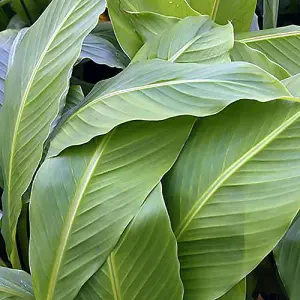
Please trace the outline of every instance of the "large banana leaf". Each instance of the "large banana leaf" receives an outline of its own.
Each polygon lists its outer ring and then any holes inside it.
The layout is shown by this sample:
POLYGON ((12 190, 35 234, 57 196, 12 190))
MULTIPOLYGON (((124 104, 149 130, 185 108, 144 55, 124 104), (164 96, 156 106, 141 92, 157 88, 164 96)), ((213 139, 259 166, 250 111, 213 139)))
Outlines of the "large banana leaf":
POLYGON ((174 62, 214 64, 226 62, 230 62, 229 52, 232 48, 234 43, 233 30, 231 24, 220 26, 216 24, 207 16, 196 16, 194 17, 188 17, 180 21, 170 29, 164 31, 162 35, 157 36, 146 43, 135 56, 133 60, 135 62, 144 60, 157 58, 174 62))
POLYGON ((177 256, 177 246, 163 198, 161 188, 160 184, 150 195, 130 225, 125 231, 121 239, 109 257, 107 261, 101 268, 86 284, 75 299, 80 300, 131 300, 135 299, 144 300, 159 300, 166 299, 181 300, 183 296, 183 288, 179 273, 179 264, 177 256))
POLYGON ((28 187, 42 155, 43 145, 50 131, 50 125, 57 115, 61 100, 67 92, 70 73, 75 62, 79 55, 83 39, 97 23, 98 16, 105 8, 105 1, 73 0, 53 0, 45 12, 33 26, 28 30, 17 48, 13 63, 5 83, 5 99, 2 111, 0 130, 0 142, 2 149, 2 164, 4 175, 5 187, 3 201, 4 214, 2 231, 5 239, 8 254, 14 266, 19 266, 18 257, 15 241, 16 224, 22 207, 21 197, 28 187), (48 21, 55 17, 55 22, 48 21))
POLYGON ((290 75, 286 70, 276 63, 271 60, 263 53, 257 50, 250 47, 246 44, 241 42, 236 41, 234 45, 234 47, 231 52, 231 57, 233 61, 244 61, 255 64, 255 65, 260 67, 268 72, 273 75, 280 80, 286 79, 286 78, 290 77, 290 75))
POLYGON ((300 73, 300 53, 298 50, 300 47, 300 26, 288 26, 283 28, 269 29, 260 31, 256 31, 237 35, 236 40, 246 43, 249 46, 262 52, 266 55, 273 61, 281 66, 293 75, 300 73))
POLYGON ((290 95, 282 83, 258 67, 245 63, 233 63, 214 65, 214 67, 197 64, 179 64, 157 60, 149 61, 133 64, 119 75, 112 79, 96 85, 83 104, 65 116, 62 126, 52 141, 49 156, 55 156, 68 146, 85 143, 95 136, 107 133, 117 125, 133 120, 161 120, 180 115, 208 116, 218 112, 234 101, 241 99, 256 99, 260 101, 266 101, 290 95))
POLYGON ((143 43, 142 39, 136 31, 130 19, 130 15, 127 11, 135 13, 142 12, 150 12, 157 13, 162 15, 171 16, 182 18, 189 16, 198 15, 198 13, 191 9, 185 0, 112 0, 108 0, 108 8, 112 23, 117 37, 121 46, 128 56, 132 58, 141 47, 143 43))
POLYGON ((245 300, 246 298, 246 279, 243 279, 241 282, 236 285, 224 295, 221 297, 217 299, 219 300, 245 300))
POLYGON ((300 98, 300 72, 299 74, 292 76, 282 81, 288 89, 292 94, 294 96, 300 98))
POLYGON ((256 6, 257 0, 186 0, 191 6, 193 8, 202 14, 206 14, 208 15, 219 24, 226 24, 230 21, 232 21, 236 32, 242 32, 249 31, 252 21, 256 6))
POLYGON ((163 182, 165 199, 178 245, 182 279, 185 287, 185 299, 214 299, 224 294, 254 269, 275 246, 284 234, 300 207, 300 152, 299 148, 300 138, 300 103, 279 100, 267 103, 261 103, 243 100, 233 104, 217 115, 199 120, 174 167, 163 182))
POLYGON ((300 218, 298 217, 279 244, 275 249, 274 253, 279 273, 284 284, 290 300, 299 300, 300 290, 299 282, 300 280, 300 218))
POLYGON ((0 32, 0 110, 1 108, 3 103, 4 93, 4 83, 7 75, 8 67, 9 56, 10 50, 13 44, 13 42, 16 37, 18 32, 15 30, 9 30, 11 29, 0 32))
POLYGON ((0 267, 0 299, 3 300, 7 299, 16 300, 22 299, 29 300, 35 300, 33 293, 31 284, 31 280, 30 276, 26 273, 22 271, 9 269, 8 268, 0 267))
POLYGON ((60 156, 45 161, 38 173, 33 186, 30 210, 31 236, 30 245, 30 261, 34 288, 37 300, 66 300, 74 298, 82 286, 104 263, 127 225, 136 214, 147 196, 173 164, 177 158, 189 134, 194 122, 194 117, 182 117, 159 122, 131 122, 116 128, 108 134, 80 147, 73 147, 63 152, 60 156))

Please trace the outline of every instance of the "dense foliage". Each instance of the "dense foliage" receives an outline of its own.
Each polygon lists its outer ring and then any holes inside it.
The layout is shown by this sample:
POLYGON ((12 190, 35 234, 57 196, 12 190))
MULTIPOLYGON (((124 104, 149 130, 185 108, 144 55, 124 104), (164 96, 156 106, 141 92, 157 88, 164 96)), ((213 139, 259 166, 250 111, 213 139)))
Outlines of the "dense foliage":
POLYGON ((300 51, 300 30, 298 26, 276 27, 280 1, 264 1, 264 30, 259 30, 255 16, 256 0, 222 1, 200 0, 92 0, 0 0, 0 120, 0 184, 2 193, 0 250, 0 299, 77 300, 164 300, 265 299, 273 293, 281 299, 297 300, 300 296, 300 222, 297 216, 300 208, 300 51))

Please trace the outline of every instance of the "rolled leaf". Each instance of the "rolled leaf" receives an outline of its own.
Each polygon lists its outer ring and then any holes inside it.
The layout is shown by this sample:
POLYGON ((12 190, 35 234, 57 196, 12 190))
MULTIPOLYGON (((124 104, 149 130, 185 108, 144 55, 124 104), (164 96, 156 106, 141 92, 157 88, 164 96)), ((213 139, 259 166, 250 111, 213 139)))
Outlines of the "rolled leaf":
POLYGON ((53 140, 49 152, 49 156, 55 156, 67 147, 85 143, 94 137, 108 132, 120 124, 133 120, 161 120, 180 115, 191 115, 202 117, 214 114, 224 109, 227 105, 240 99, 255 99, 263 102, 290 95, 282 83, 258 67, 245 63, 234 63, 214 65, 213 67, 194 64, 179 64, 155 60, 133 64, 116 77, 96 85, 82 105, 66 115, 53 140))
POLYGON ((165 30, 162 35, 157 36, 149 41, 142 47, 133 60, 135 62, 144 60, 157 58, 173 62, 214 64, 226 62, 230 62, 229 52, 232 48, 234 43, 233 30, 231 24, 220 26, 216 24, 207 16, 197 16, 195 17, 188 17, 180 21, 170 29, 165 30))
POLYGON ((142 39, 136 31, 134 26, 131 21, 130 16, 127 12, 128 11, 132 13, 145 12, 150 12, 173 17, 183 18, 189 16, 198 15, 186 2, 185 0, 175 0, 171 1, 167 0, 119 0, 108 0, 108 7, 110 16, 116 35, 121 46, 127 55, 131 58, 135 55, 138 50, 142 47, 143 43, 142 39))
POLYGON ((137 299, 142 300, 151 299, 155 300, 168 299, 181 300, 183 296, 183 288, 179 273, 179 264, 177 256, 177 247, 176 240, 172 231, 170 222, 162 194, 161 185, 158 185, 151 193, 138 213, 124 233, 122 237, 110 255, 107 261, 101 268, 85 285, 76 298, 78 300, 88 300, 92 299, 107 300, 128 300, 137 299))
POLYGON ((279 273, 285 287, 290 300, 295 300, 299 299, 300 291, 299 283, 300 279, 300 218, 298 217, 286 234, 275 249, 274 254, 279 273))
POLYGON ((14 299, 19 300, 17 299, 33 300, 35 299, 33 293, 30 275, 22 271, 9 269, 4 267, 0 267, 0 299, 14 299))
POLYGON ((246 44, 241 42, 236 41, 234 45, 234 47, 231 52, 231 57, 233 61, 243 61, 255 64, 255 65, 260 67, 266 71, 273 75, 280 80, 283 80, 289 77, 290 77, 290 75, 286 70, 276 63, 271 60, 263 53, 257 50, 250 47, 246 44))
POLYGON ((4 31, 0 32, 0 110, 1 108, 3 103, 4 95, 4 83, 7 75, 8 69, 9 54, 15 38, 16 38, 18 31, 9 29, 4 31))
POLYGON ((89 143, 79 147, 73 147, 63 152, 60 156, 46 160, 39 171, 33 185, 30 209, 31 238, 30 243, 30 262, 34 289, 37 300, 47 300, 74 299, 82 286, 105 262, 128 224, 137 213, 145 200, 154 187, 158 184, 162 177, 171 167, 177 158, 189 134, 194 123, 194 117, 183 117, 159 122, 136 122, 124 124, 102 137, 94 139, 89 143))
POLYGON ((185 299, 214 299, 224 294, 253 270, 274 247, 285 233, 300 208, 299 187, 300 171, 299 131, 300 125, 300 103, 279 100, 267 103, 261 103, 244 100, 233 104, 217 115, 199 120, 175 165, 163 181, 164 194, 173 229, 178 242, 182 278, 185 290, 185 299))
POLYGON ((236 32, 245 32, 249 31, 252 21, 256 6, 257 0, 240 0, 236 1, 228 0, 187 0, 191 7, 201 13, 201 14, 208 15, 219 24, 226 24, 230 21, 232 21, 236 32))
POLYGON ((22 205, 21 197, 29 185, 41 158, 43 150, 43 144, 49 134, 51 124, 58 113, 61 100, 67 93, 71 70, 80 53, 82 42, 85 37, 97 23, 98 16, 105 8, 105 1, 73 0, 53 0, 39 20, 28 30, 17 48, 13 63, 5 83, 5 99, 2 111, 2 117, 0 121, 0 143, 2 147, 2 163, 5 185, 3 200, 4 215, 2 232, 5 239, 8 254, 13 266, 19 266, 19 262, 15 239, 16 226, 22 205), (55 17, 55 22, 48 21, 55 17))
POLYGON ((237 41, 244 42, 249 46, 264 53, 270 59, 281 66, 286 70, 292 75, 300 73, 300 52, 295 50, 300 48, 300 26, 288 26, 283 28, 270 29, 246 33, 240 34, 235 37, 237 41))

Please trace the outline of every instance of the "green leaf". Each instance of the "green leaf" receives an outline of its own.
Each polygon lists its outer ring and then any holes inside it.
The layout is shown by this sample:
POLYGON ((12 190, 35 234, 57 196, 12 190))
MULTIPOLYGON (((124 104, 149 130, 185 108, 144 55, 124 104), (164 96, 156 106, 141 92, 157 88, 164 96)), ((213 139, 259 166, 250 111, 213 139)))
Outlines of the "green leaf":
POLYGON ((45 12, 33 26, 28 30, 17 48, 13 63, 5 83, 5 99, 2 111, 0 130, 0 142, 2 149, 2 164, 4 175, 5 187, 3 199, 3 207, 4 213, 2 233, 5 239, 8 254, 13 265, 18 268, 19 262, 15 240, 16 226, 22 205, 21 197, 28 187, 42 156, 44 142, 48 137, 51 123, 57 115, 61 100, 66 94, 68 87, 70 74, 73 66, 80 53, 82 42, 86 35, 90 32, 97 22, 98 16, 105 8, 105 1, 73 0, 53 0, 45 12), (55 18, 55 22, 49 22, 50 18, 55 18))
POLYGON ((260 31, 256 31, 237 35, 235 40, 246 43, 249 46, 264 53, 270 59, 281 66, 285 69, 292 75, 300 73, 300 56, 299 51, 295 50, 300 48, 300 26, 288 26, 283 28, 269 29, 260 31))
POLYGON ((173 62, 214 64, 226 62, 230 62, 229 51, 233 46, 234 42, 232 25, 219 26, 206 16, 197 16, 195 17, 188 17, 180 21, 170 29, 163 32, 163 34, 152 39, 143 46, 134 58, 133 62, 157 58, 173 62))
POLYGON ((245 300, 246 298, 246 280, 244 279, 236 285, 224 295, 221 297, 217 299, 219 300, 245 300))
POLYGON ((22 271, 9 269, 8 268, 0 267, 0 299, 11 299, 18 300, 20 299, 33 300, 35 299, 33 294, 30 275, 22 271))
POLYGON ((82 89, 80 85, 75 85, 70 87, 68 94, 66 98, 66 104, 64 108, 64 113, 68 111, 81 103, 84 99, 84 95, 82 89))
POLYGON ((202 14, 206 14, 208 15, 219 24, 226 25, 228 21, 232 21, 236 32, 242 32, 249 31, 252 21, 256 6, 257 0, 194 0, 187 0, 191 7, 202 14))
POLYGON ((299 150, 300 136, 300 103, 280 100, 264 103, 245 100, 233 104, 217 115, 199 120, 178 160, 163 182, 164 194, 173 229, 178 242, 181 274, 185 289, 185 299, 214 299, 222 295, 254 269, 275 246, 284 234, 300 207, 300 184, 300 154, 299 150))
POLYGON ((99 36, 94 35, 90 33, 84 40, 80 56, 81 61, 86 58, 91 60, 98 64, 103 64, 115 68, 119 68, 124 69, 128 65, 129 61, 127 57, 121 49, 114 47, 114 45, 107 40, 99 36))
POLYGON ((286 78, 290 77, 290 75, 286 70, 276 63, 271 60, 263 53, 255 49, 253 49, 246 44, 241 42, 236 41, 233 49, 231 52, 231 57, 233 61, 244 61, 255 64, 263 69, 273 75, 280 80, 286 79, 286 78))
POLYGON ((101 268, 85 285, 76 298, 78 300, 89 300, 93 299, 106 300, 130 300, 135 299, 144 300, 149 299, 156 300, 168 299, 181 300, 183 296, 183 288, 179 273, 179 264, 177 256, 177 247, 176 240, 173 233, 161 190, 161 184, 155 188, 147 199, 141 209, 126 230, 118 243, 106 262, 101 268))
POLYGON ((299 300, 300 290, 299 284, 300 276, 300 218, 298 217, 286 234, 275 249, 274 254, 279 273, 285 287, 290 300, 299 300))
POLYGON ((138 50, 142 47, 143 43, 142 39, 136 31, 134 25, 131 23, 130 16, 127 11, 135 13, 142 12, 150 12, 173 17, 183 18, 187 16, 199 15, 183 0, 129 0, 108 0, 107 2, 110 16, 116 35, 121 46, 127 55, 131 58, 135 55, 138 50))
POLYGON ((37 300, 48 300, 73 299, 83 285, 104 263, 130 221, 137 213, 146 198, 152 190, 160 181, 162 177, 171 167, 177 158, 189 134, 195 119, 191 117, 182 117, 159 122, 130 122, 116 128, 108 134, 80 147, 73 147, 63 152, 60 156, 46 160, 40 169, 34 182, 30 208, 31 237, 30 244, 30 261, 34 288, 37 300))
POLYGON ((93 29, 91 33, 96 36, 101 37, 107 40, 111 43, 117 48, 121 49, 116 38, 111 22, 104 22, 102 23, 98 23, 96 27, 93 29))
POLYGON ((300 98, 300 73, 298 74, 293 76, 286 79, 282 81, 290 92, 291 92, 294 97, 296 97, 300 98))
POLYGON ((0 32, 0 110, 1 108, 3 103, 4 93, 4 83, 7 75, 9 58, 11 48, 16 37, 18 32, 15 30, 11 30, 10 29, 0 32))
POLYGON ((94 137, 108 132, 118 125, 133 120, 161 120, 180 115, 191 115, 202 117, 214 114, 224 109, 227 105, 240 99, 255 99, 261 101, 267 101, 290 95, 282 83, 258 67, 245 63, 234 63, 214 65, 214 67, 197 64, 179 64, 157 60, 149 61, 133 64, 117 76, 112 79, 97 84, 81 106, 66 115, 61 124, 57 129, 57 133, 51 143, 49 156, 55 156, 67 147, 85 143, 94 137))
POLYGON ((264 29, 275 28, 277 27, 277 23, 279 7, 279 0, 264 0, 263 5, 264 14, 263 19, 263 27, 264 29))
POLYGON ((26 24, 17 14, 13 16, 10 21, 7 27, 7 29, 14 29, 19 30, 25 27, 26 25, 26 24))

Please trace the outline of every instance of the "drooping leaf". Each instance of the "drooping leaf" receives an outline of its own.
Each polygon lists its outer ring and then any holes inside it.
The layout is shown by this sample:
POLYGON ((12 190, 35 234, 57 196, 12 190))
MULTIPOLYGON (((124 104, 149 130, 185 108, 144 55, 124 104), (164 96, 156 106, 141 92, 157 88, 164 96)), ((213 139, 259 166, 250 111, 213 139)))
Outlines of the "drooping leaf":
POLYGON ((207 16, 197 16, 195 17, 188 17, 180 21, 169 30, 165 30, 163 34, 147 42, 140 50, 134 58, 133 62, 157 58, 173 62, 214 64, 226 62, 230 62, 229 52, 232 48, 234 43, 233 30, 231 24, 220 26, 216 24, 207 16))
POLYGON ((33 300, 35 299, 33 294, 30 275, 22 271, 9 269, 4 267, 0 267, 0 299, 10 299, 17 300, 22 299, 29 300, 33 300))
POLYGON ((300 291, 299 283, 300 279, 300 218, 298 217, 274 251, 276 262, 280 276, 283 282, 287 292, 290 300, 295 300, 299 299, 300 291))
POLYGON ((290 92, 291 92, 293 96, 300 98, 300 72, 299 74, 292 76, 282 81, 290 92))
POLYGON ((16 37, 18 32, 14 30, 9 29, 4 31, 0 32, 0 110, 1 108, 3 103, 4 93, 4 83, 7 75, 8 67, 9 55, 13 42, 16 37))
POLYGON ((90 33, 85 39, 83 43, 80 56, 80 60, 87 59, 93 60, 96 64, 103 64, 112 67, 124 69, 128 65, 129 61, 127 57, 121 49, 114 47, 114 45, 107 40, 99 36, 94 35, 90 33))
POLYGON ((240 34, 235 37, 237 41, 243 42, 252 48, 256 49, 262 52, 266 55, 273 61, 281 66, 285 69, 292 75, 300 73, 300 53, 298 50, 300 47, 300 26, 288 26, 280 28, 263 30, 240 34))
POLYGON ((275 246, 284 234, 300 207, 300 184, 300 153, 299 149, 300 137, 300 103, 280 100, 264 103, 243 100, 233 104, 217 115, 199 120, 178 160, 163 182, 164 195, 175 235, 178 241, 181 276, 185 289, 185 299, 214 299, 222 295, 254 269, 275 246))
POLYGON ((201 14, 208 15, 219 24, 226 24, 230 21, 232 21, 236 32, 244 32, 249 31, 252 21, 256 6, 257 0, 194 0, 187 0, 191 7, 201 13, 201 14))
POLYGON ((130 225, 125 231, 121 239, 116 246, 105 263, 101 268, 85 285, 75 300, 89 300, 93 299, 104 300, 130 300, 134 299, 145 300, 149 299, 156 300, 168 299, 181 300, 183 296, 183 288, 179 273, 179 264, 177 256, 177 247, 176 240, 172 231, 167 211, 164 202, 161 189, 160 184, 150 195, 130 225))
POLYGON ((264 29, 275 28, 277 27, 277 23, 279 7, 279 0, 264 0, 263 5, 264 14, 263 17, 263 27, 264 29))
POLYGON ((47 300, 74 299, 81 287, 104 263, 128 224, 137 213, 145 199, 173 164, 177 158, 189 134, 194 122, 194 117, 182 117, 159 122, 130 122, 116 128, 106 135, 95 139, 89 143, 79 147, 73 147, 63 152, 60 156, 46 160, 40 169, 34 182, 30 207, 31 238, 30 243, 30 261, 34 288, 37 300, 47 300))
POLYGON ((92 30, 92 34, 96 36, 101 37, 107 40, 111 43, 117 48, 120 47, 116 38, 111 22, 101 22, 103 23, 98 23, 96 27, 92 30))
POLYGON ((81 103, 84 99, 84 95, 82 89, 80 85, 75 85, 70 87, 68 94, 66 98, 66 104, 64 108, 64 113, 68 111, 81 103))
POLYGON ((151 12, 164 15, 181 18, 188 16, 198 15, 194 10, 190 8, 188 4, 183 0, 129 0, 108 0, 107 2, 110 16, 116 35, 121 46, 127 55, 132 58, 143 45, 143 41, 139 35, 135 30, 134 25, 131 23, 130 16, 126 11, 135 13, 142 12, 151 12))
POLYGON ((61 100, 67 92, 70 74, 72 67, 79 55, 83 39, 92 30, 98 19, 98 15, 105 9, 105 1, 73 0, 53 0, 45 12, 33 26, 28 30, 17 48, 13 63, 5 83, 5 99, 2 111, 0 131, 0 141, 2 149, 2 163, 5 185, 3 200, 4 217, 2 230, 5 240, 8 254, 14 266, 20 266, 15 241, 16 225, 22 207, 21 197, 29 185, 43 152, 43 144, 49 133, 51 124, 57 115, 61 100), (53 16, 56 22, 49 22, 53 16))
POLYGON ((217 299, 219 300, 245 300, 246 298, 246 280, 244 279, 236 285, 231 289, 224 295, 221 297, 217 299))
POLYGON ((280 80, 286 79, 286 78, 290 77, 290 75, 286 70, 276 63, 271 60, 263 53, 257 50, 250 47, 246 44, 241 42, 236 41, 234 45, 234 47, 231 52, 231 57, 233 61, 244 61, 255 64, 268 72, 273 75, 280 80))
POLYGON ((267 101, 290 95, 284 86, 272 76, 266 73, 261 69, 247 63, 234 63, 214 65, 214 67, 197 64, 179 64, 157 60, 149 61, 133 64, 116 77, 96 85, 83 104, 66 115, 53 140, 49 152, 49 156, 55 156, 67 147, 85 143, 95 136, 107 133, 117 125, 133 120, 161 120, 180 115, 192 115, 201 117, 214 114, 224 109, 227 105, 240 99, 255 99, 261 101, 267 101))

